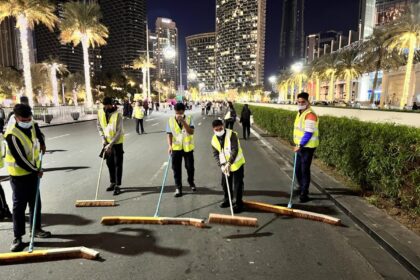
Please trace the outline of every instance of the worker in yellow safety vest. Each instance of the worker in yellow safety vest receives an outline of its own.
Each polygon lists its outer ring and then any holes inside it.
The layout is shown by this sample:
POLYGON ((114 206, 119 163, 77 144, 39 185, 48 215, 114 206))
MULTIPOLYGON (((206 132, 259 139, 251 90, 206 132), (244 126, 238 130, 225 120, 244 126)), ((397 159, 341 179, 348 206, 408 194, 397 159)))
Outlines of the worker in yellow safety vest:
POLYGON ((145 133, 143 124, 144 114, 144 109, 143 109, 141 101, 137 101, 132 114, 132 118, 135 119, 135 124, 136 132, 139 136, 141 131, 141 135, 145 133), (141 129, 141 130, 139 128, 140 125, 141 129))
POLYGON ((110 179, 110 185, 105 191, 113 191, 113 195, 119 195, 121 192, 121 188, 123 168, 123 156, 124 152, 123 147, 124 138, 123 119, 122 115, 117 110, 117 108, 111 97, 105 97, 103 100, 103 109, 98 110, 97 128, 102 139, 103 149, 101 155, 105 157, 109 171, 110 179))
MULTIPOLYGON (((13 193, 13 220, 14 240, 10 249, 13 252, 22 251, 26 245, 22 242, 22 238, 25 234, 25 211, 28 204, 30 212, 30 223, 32 226, 38 183, 38 177, 42 177, 42 170, 40 170, 40 155, 42 152, 37 136, 37 129, 32 119, 32 115, 31 106, 24 104, 17 104, 13 109, 15 121, 7 130, 6 135, 7 148, 6 152, 5 161, 10 178, 10 182, 13 193)), ((42 238, 47 238, 51 237, 51 233, 41 229, 41 198, 39 198, 36 216, 35 233, 35 237, 42 238)))
POLYGON ((236 213, 242 212, 243 208, 243 202, 242 200, 244 188, 244 169, 245 159, 239 140, 237 133, 229 129, 225 129, 221 120, 218 119, 213 121, 212 125, 214 133, 211 143, 215 160, 222 171, 222 179, 221 183, 224 191, 224 199, 220 206, 222 208, 230 207, 227 185, 225 175, 228 179, 230 193, 232 194, 233 211, 236 213))
POLYGON ((171 156, 172 162, 172 166, 176 188, 174 196, 177 197, 182 197, 182 159, 184 159, 188 177, 188 182, 191 189, 194 193, 196 190, 196 186, 194 182, 194 171, 195 173, 194 164, 194 124, 192 116, 187 116, 184 114, 186 109, 184 103, 178 103, 174 106, 175 112, 175 116, 169 118, 166 131, 167 131, 168 151, 171 156))
MULTIPOLYGON (((0 185, 0 221, 4 220, 5 219, 12 219, 12 215, 9 208, 6 200, 5 193, 1 184, 0 185)), ((1 132, 3 130, 0 130, 0 168, 4 168, 4 143, 3 145, 4 140, 3 135, 1 132)))
POLYGON ((311 178, 310 169, 314 153, 319 144, 319 119, 311 107, 309 101, 309 93, 303 92, 297 95, 298 112, 295 119, 294 126, 294 132, 293 134, 295 146, 294 151, 296 154, 296 165, 295 172, 299 186, 299 189, 295 190, 300 196, 300 201, 303 203, 309 201, 308 192, 309 194, 309 187, 311 178))

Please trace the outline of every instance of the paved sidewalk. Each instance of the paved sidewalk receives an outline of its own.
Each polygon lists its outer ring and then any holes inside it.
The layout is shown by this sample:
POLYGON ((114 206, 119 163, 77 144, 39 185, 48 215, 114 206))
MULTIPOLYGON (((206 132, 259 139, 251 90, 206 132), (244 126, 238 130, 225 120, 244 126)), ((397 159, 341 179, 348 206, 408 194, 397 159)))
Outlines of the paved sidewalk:
MULTIPOLYGON (((343 185, 332 177, 325 173, 317 166, 311 166, 312 185, 328 196, 336 205, 354 221, 398 261, 417 278, 420 279, 420 237, 404 226, 390 217, 387 213, 369 204, 362 198, 353 193, 352 190, 343 185)), ((253 126, 252 132, 265 146, 293 167, 293 154, 292 149, 284 144, 276 137, 271 135, 255 126, 253 126)))

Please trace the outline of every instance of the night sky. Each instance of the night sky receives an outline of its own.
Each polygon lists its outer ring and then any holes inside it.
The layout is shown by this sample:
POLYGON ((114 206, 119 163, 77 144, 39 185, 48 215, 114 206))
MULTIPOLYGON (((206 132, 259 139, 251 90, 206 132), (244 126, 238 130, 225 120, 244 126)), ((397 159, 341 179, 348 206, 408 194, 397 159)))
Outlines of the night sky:
MULTIPOLYGON (((147 0, 148 10, 149 29, 154 30, 155 21, 157 17, 165 17, 170 18, 176 22, 179 34, 179 42, 182 54, 183 68, 183 72, 186 72, 186 48, 185 37, 191 35, 199 33, 211 32, 215 32, 215 0, 147 0)), ((305 34, 316 33, 333 29, 339 31, 343 31, 346 35, 350 29, 357 30, 359 9, 359 0, 306 0, 305 5, 305 34)), ((282 5, 283 0, 267 0, 266 38, 265 78, 267 79, 270 75, 275 74, 278 67, 279 40, 280 36, 282 5)))

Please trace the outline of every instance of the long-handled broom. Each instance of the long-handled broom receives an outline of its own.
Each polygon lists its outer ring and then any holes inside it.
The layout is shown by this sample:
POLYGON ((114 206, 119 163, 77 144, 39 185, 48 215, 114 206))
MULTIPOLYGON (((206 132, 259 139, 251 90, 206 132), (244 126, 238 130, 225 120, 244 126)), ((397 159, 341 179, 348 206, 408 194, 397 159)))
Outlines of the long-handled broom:
MULTIPOLYGON (((63 248, 44 250, 34 250, 34 243, 35 229, 37 213, 39 205, 40 187, 40 177, 38 176, 37 182, 37 186, 34 211, 33 216, 31 238, 29 248, 27 252, 8 253, 4 253, 0 254, 0 264, 12 264, 26 262, 37 262, 57 259, 85 258, 86 259, 95 259, 99 257, 99 252, 85 247, 75 247, 63 248)), ((42 153, 40 159, 40 170, 42 170, 42 153)))
POLYGON ((288 204, 287 208, 288 207, 290 209, 292 208, 293 204, 292 205, 293 196, 295 181, 296 166, 297 160, 297 154, 295 151, 294 156, 294 162, 293 171, 291 187, 290 192, 290 196, 288 204))
POLYGON ((209 223, 229 224, 230 225, 244 226, 257 227, 258 223, 257 218, 239 216, 235 216, 233 210, 232 200, 231 195, 227 174, 224 174, 225 177, 229 200, 231 215, 227 215, 210 213, 209 216, 209 223))
POLYGON ((100 182, 104 163, 105 159, 105 153, 106 152, 102 151, 102 156, 100 168, 97 183, 95 199, 93 200, 77 200, 75 204, 76 207, 109 207, 116 206, 115 201, 116 200, 98 200, 98 195, 100 182))
POLYGON ((168 173, 169 167, 171 160, 171 154, 169 156, 167 164, 164 175, 160 193, 155 213, 153 217, 142 216, 138 217, 128 216, 113 216, 103 217, 101 223, 106 225, 123 224, 154 224, 165 225, 172 224, 185 225, 189 225, 201 228, 205 227, 204 220, 200 219, 192 218, 181 218, 163 217, 159 217, 159 211, 168 173))

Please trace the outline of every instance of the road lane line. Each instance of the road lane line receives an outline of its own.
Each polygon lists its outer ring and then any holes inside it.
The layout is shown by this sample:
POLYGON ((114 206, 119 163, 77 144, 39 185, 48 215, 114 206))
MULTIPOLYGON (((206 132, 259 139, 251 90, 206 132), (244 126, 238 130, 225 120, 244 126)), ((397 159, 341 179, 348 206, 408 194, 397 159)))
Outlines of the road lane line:
POLYGON ((45 140, 52 140, 61 138, 66 137, 71 135, 69 134, 64 134, 66 135, 55 136, 57 137, 48 138, 45 140))
POLYGON ((149 185, 152 185, 153 183, 157 178, 161 172, 163 172, 164 169, 168 164, 167 160, 166 162, 164 162, 157 172, 153 175, 149 182, 149 185))
POLYGON ((201 126, 202 123, 200 123, 202 122, 198 123, 198 126, 201 126))
POLYGON ((151 126, 155 126, 159 124, 160 123, 154 123, 156 124, 152 124, 151 126))
POLYGON ((152 121, 157 119, 155 118, 151 118, 153 119, 146 119, 145 121, 147 122, 152 121))

